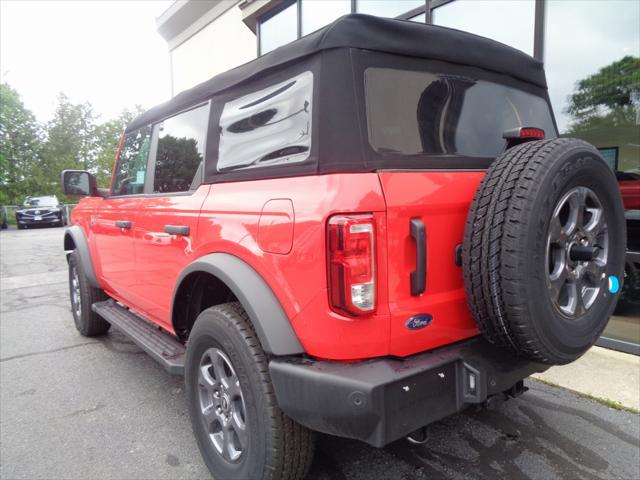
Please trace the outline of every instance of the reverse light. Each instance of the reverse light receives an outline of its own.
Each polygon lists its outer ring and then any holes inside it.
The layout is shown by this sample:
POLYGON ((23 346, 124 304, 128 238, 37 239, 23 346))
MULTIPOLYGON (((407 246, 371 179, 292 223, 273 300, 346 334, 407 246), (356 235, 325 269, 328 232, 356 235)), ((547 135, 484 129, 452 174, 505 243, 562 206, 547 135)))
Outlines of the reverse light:
POLYGON ((335 310, 357 316, 375 312, 376 306, 375 257, 375 234, 374 219, 372 215, 339 215, 330 218, 328 224, 328 237, 327 246, 329 285, 329 296, 331 307, 335 310))

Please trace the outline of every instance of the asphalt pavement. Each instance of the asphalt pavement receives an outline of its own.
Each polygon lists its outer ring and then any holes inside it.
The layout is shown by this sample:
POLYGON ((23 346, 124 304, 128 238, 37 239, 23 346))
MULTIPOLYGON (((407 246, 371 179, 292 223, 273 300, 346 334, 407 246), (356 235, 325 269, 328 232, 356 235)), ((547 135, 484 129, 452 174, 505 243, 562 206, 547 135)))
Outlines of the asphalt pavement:
MULTIPOLYGON (((68 298, 66 263, 62 248, 63 228, 11 231, 0 232, 0 479, 186 479, 209 478, 190 429, 182 378, 169 376, 161 367, 114 329, 102 339, 81 338, 74 328, 68 298)), ((316 458, 308 478, 316 480, 437 479, 640 479, 640 415, 615 410, 565 390, 529 380, 530 392, 491 411, 467 411, 431 426, 428 443, 416 446, 402 440, 379 450, 362 443, 323 435, 319 436, 316 458)))

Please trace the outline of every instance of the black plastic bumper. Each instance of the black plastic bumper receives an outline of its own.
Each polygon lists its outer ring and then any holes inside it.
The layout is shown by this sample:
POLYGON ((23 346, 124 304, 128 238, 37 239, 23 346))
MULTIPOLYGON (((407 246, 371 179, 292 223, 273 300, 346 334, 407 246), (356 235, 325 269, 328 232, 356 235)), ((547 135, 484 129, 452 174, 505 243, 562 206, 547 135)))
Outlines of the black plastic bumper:
POLYGON ((421 427, 463 410, 473 404, 483 403, 489 396, 508 390, 521 380, 536 372, 545 371, 549 366, 523 360, 490 344, 480 337, 474 339, 403 359, 377 359, 351 363, 306 360, 297 358, 275 358, 270 363, 270 372, 279 406, 288 416, 308 428, 325 433, 364 441, 376 447, 381 447, 408 434, 421 427))

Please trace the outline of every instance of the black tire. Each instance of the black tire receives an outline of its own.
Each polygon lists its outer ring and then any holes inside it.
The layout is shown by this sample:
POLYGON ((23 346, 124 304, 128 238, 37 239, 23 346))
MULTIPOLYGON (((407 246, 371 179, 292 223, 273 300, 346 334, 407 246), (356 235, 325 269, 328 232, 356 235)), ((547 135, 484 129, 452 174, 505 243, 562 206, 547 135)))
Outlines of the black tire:
POLYGON ((526 143, 508 150, 492 164, 476 192, 466 223, 463 250, 464 279, 468 305, 481 331, 490 342, 513 351, 532 360, 549 364, 566 364, 576 359, 595 343, 605 327, 617 301, 616 282, 622 282, 625 246, 625 226, 623 205, 615 177, 596 149, 587 143, 577 139, 554 139, 526 143), (573 259, 578 237, 589 247, 601 247, 592 254, 597 258, 583 262, 573 259), (564 239, 556 245, 555 236, 564 239), (586 228, 593 223, 593 232, 586 228))
POLYGON ((25 226, 20 224, 17 224, 18 231, 19 230, 21 230, 25 228, 25 226))
POLYGON ((268 371, 268 360, 245 312, 239 303, 233 302, 208 308, 199 315, 189 336, 185 369, 185 378, 189 408, 194 433, 202 456, 213 477, 220 480, 233 479, 279 479, 288 480, 301 479, 305 476, 312 461, 315 441, 313 433, 287 417, 278 407, 268 371), (229 414, 234 432, 244 431, 244 445, 240 436, 232 432, 233 448, 225 451, 242 452, 235 461, 224 457, 218 451, 208 432, 224 425, 225 419, 218 416, 210 423, 205 420, 204 409, 208 412, 220 405, 221 416, 225 413, 221 408, 231 404, 235 407, 229 414), (212 368, 204 369, 211 377, 201 377, 201 364, 206 366, 214 355, 224 363, 226 358, 230 365, 222 376, 229 374, 229 378, 238 378, 240 392, 220 387, 211 361, 212 368), (235 418, 241 410, 245 428, 238 429, 239 423, 235 418), (220 395, 230 399, 221 404, 220 395))
POLYGON ((75 325, 80 334, 86 337, 92 337, 105 334, 110 329, 110 324, 94 312, 92 311, 91 307, 93 303, 105 300, 109 297, 101 289, 90 286, 82 267, 78 253, 74 250, 70 255, 68 260, 70 297, 71 307, 75 325), (75 280, 79 283, 76 287, 74 283, 74 274, 76 275, 75 280), (75 302, 79 298, 79 305, 75 302))

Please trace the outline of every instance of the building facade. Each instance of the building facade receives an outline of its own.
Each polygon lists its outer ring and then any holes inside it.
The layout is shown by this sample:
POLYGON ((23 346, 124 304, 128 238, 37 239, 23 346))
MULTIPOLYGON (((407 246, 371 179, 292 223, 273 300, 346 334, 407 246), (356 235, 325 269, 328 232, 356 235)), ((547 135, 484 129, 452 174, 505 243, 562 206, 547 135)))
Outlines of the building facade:
MULTIPOLYGON (((158 31, 168 42, 171 65, 172 94, 176 94, 222 72, 244 63, 320 28, 343 15, 354 12, 434 24, 467 31, 499 41, 544 61, 552 104, 561 135, 583 138, 598 147, 619 178, 640 178, 640 2, 635 0, 312 0, 178 0, 157 19, 158 31)), ((640 299, 620 306, 600 341, 600 345, 640 354, 640 299)), ((627 217, 640 223, 640 210, 629 210, 627 217)))

